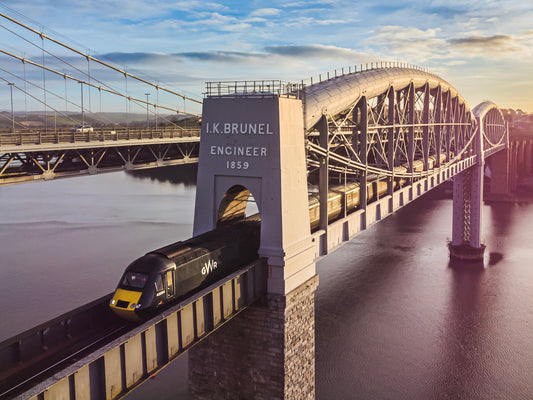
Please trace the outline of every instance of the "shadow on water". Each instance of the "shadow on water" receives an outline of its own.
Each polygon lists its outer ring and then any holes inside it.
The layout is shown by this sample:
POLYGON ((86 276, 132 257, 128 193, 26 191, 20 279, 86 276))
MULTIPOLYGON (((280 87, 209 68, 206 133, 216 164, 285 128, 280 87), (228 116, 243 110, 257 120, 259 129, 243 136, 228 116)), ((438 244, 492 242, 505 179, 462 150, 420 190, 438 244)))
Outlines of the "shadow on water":
POLYGON ((450 259, 448 264, 448 268, 452 269, 456 274, 473 273, 481 273, 485 270, 484 260, 478 261, 465 261, 454 259, 450 259))
POLYGON ((180 165, 164 167, 160 167, 147 169, 126 171, 128 175, 138 179, 150 179, 150 180, 164 183, 183 184, 186 186, 196 186, 198 164, 183 164, 185 165, 180 165))
POLYGON ((492 225, 498 234, 504 235, 508 234, 513 225, 513 215, 514 213, 513 206, 508 203, 488 203, 491 211, 491 218, 490 220, 492 225))
POLYGON ((502 261, 504 257, 502 253, 495 252, 491 252, 490 254, 489 252, 489 258, 488 265, 491 266, 495 265, 501 261, 502 261))
POLYGON ((469 271, 472 272, 482 272, 488 266, 494 266, 504 259, 504 254, 497 252, 490 252, 483 260, 479 261, 464 261, 452 259, 449 260, 448 267, 452 270, 459 272, 469 271))
POLYGON ((479 378, 477 372, 484 361, 476 349, 483 346, 484 331, 486 322, 483 317, 483 304, 486 300, 483 295, 483 287, 482 283, 485 272, 483 262, 463 262, 454 260, 449 262, 449 267, 452 271, 451 287, 448 310, 444 318, 445 340, 441 348, 439 364, 442 372, 436 375, 436 380, 434 384, 444 398, 478 398, 473 387, 469 383, 479 378))

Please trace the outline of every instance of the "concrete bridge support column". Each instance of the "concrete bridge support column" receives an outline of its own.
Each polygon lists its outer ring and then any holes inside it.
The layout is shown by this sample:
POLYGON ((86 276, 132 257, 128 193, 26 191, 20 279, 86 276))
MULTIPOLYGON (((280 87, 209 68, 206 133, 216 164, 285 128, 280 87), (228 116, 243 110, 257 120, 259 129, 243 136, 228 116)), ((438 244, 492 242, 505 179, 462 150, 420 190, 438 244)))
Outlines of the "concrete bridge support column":
POLYGON ((453 182, 453 211, 452 242, 449 244, 450 258, 455 259, 479 262, 482 261, 485 247, 481 242, 484 168, 483 149, 483 125, 478 117, 478 131, 474 140, 475 152, 477 156, 477 161, 475 165, 459 174, 454 177, 453 182))
POLYGON ((244 195, 249 191, 256 201, 261 217, 261 243, 258 251, 268 269, 267 296, 243 312, 189 351, 189 391, 198 399, 315 399, 314 326, 314 295, 318 282, 314 259, 314 246, 310 232, 302 105, 300 99, 279 97, 269 93, 262 96, 211 97, 204 100, 194 228, 195 235, 214 228, 219 219, 241 218, 244 207, 226 207, 223 200, 228 192, 241 188, 244 195), (231 216, 232 209, 238 210, 238 215, 231 216))

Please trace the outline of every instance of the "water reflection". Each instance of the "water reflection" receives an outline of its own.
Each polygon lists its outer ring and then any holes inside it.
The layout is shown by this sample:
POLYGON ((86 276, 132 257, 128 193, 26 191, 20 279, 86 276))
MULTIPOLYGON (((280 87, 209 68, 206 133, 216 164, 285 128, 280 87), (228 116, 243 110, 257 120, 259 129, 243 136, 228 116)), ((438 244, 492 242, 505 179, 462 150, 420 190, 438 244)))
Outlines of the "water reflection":
POLYGON ((197 164, 185 164, 183 165, 137 170, 126 171, 126 173, 134 178, 141 179, 148 179, 152 181, 156 181, 166 183, 168 182, 176 184, 183 184, 186 186, 195 186, 197 177, 197 164))
POLYGON ((491 216, 489 220, 491 225, 494 229, 496 234, 503 235, 507 235, 512 226, 513 220, 513 209, 515 206, 511 203, 492 202, 488 204, 491 216))
MULTIPOLYGON (((452 272, 451 287, 449 294, 449 304, 446 308, 446 313, 443 317, 445 322, 443 325, 442 344, 438 361, 440 373, 432 377, 437 379, 435 385, 443 398, 466 398, 470 399, 489 398, 479 392, 484 385, 481 381, 486 377, 486 363, 485 358, 488 356, 484 341, 489 329, 486 310, 491 308, 490 297, 484 296, 486 288, 483 284, 485 270, 482 263, 464 263, 454 262, 449 264, 452 272)), ((433 393, 433 397, 437 398, 437 393, 433 393)))

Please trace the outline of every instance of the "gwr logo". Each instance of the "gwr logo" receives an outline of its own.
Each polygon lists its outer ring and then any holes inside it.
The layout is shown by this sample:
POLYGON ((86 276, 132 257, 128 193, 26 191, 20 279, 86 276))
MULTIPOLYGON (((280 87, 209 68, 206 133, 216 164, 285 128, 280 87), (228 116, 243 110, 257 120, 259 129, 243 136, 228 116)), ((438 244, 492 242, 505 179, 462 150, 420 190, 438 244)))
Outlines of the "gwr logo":
POLYGON ((213 271, 213 270, 217 268, 217 261, 213 260, 209 260, 208 262, 204 263, 204 266, 201 271, 202 273, 202 275, 206 275, 213 271))

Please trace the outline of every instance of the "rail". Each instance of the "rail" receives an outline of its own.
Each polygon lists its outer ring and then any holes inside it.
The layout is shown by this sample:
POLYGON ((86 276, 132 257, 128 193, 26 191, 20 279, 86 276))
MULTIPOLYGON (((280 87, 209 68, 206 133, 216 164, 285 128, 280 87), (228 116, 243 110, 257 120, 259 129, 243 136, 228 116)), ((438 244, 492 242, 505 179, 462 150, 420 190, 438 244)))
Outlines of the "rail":
POLYGON ((262 80, 260 81, 230 81, 206 82, 206 97, 262 97, 284 97, 299 98, 304 87, 302 84, 298 84, 277 80, 262 80))
POLYGON ((206 82, 206 88, 205 97, 288 97, 301 98, 306 86, 349 74, 375 69, 394 68, 407 68, 427 72, 431 72, 426 68, 407 63, 387 61, 378 61, 363 64, 344 67, 333 71, 318 75, 317 77, 311 77, 298 83, 292 83, 280 80, 240 81, 218 81, 206 82))
POLYGON ((302 86, 311 85, 332 79, 353 73, 366 71, 375 69, 396 68, 407 68, 422 71, 427 73, 431 73, 430 69, 408 63, 392 61, 377 61, 356 65, 343 67, 335 70, 320 74, 317 76, 300 81, 302 86))

